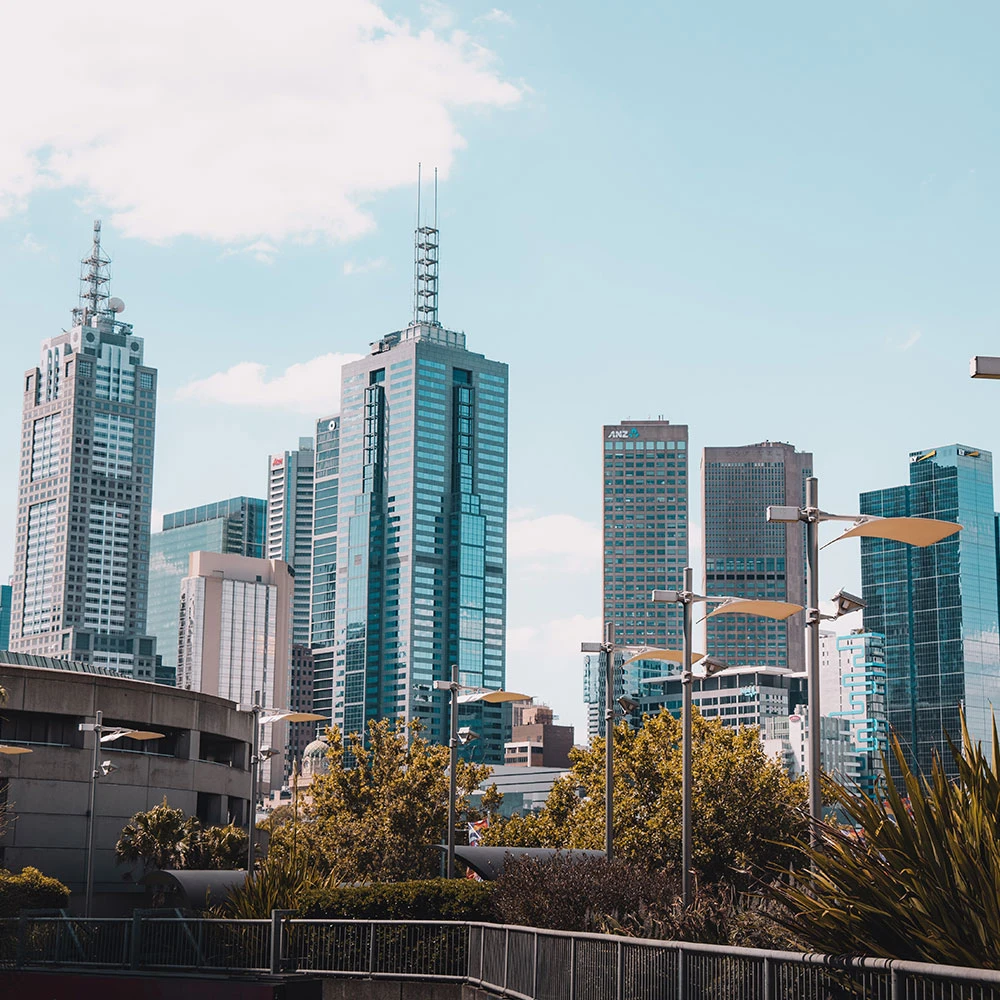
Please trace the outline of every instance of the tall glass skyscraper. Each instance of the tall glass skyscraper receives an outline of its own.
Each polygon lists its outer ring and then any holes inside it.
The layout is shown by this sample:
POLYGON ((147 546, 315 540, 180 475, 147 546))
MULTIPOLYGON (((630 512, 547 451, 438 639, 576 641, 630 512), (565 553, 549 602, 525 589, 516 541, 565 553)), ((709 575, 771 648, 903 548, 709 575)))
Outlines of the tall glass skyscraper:
POLYGON ((679 648, 682 640, 682 611, 679 605, 650 604, 650 592, 655 589, 683 589, 683 572, 688 560, 688 427, 663 420, 629 420, 603 427, 603 621, 615 623, 615 640, 619 645, 679 648))
MULTIPOLYGON (((766 509, 769 505, 804 505, 806 479, 812 475, 813 455, 796 451, 794 445, 770 441, 745 446, 704 448, 702 465, 705 572, 705 593, 806 604, 804 531, 801 524, 767 524, 766 509)), ((733 666, 758 665, 804 670, 804 631, 801 613, 784 622, 733 615, 717 616, 706 621, 706 652, 733 666)))
POLYGON ((153 680, 156 641, 146 633, 149 544, 157 372, 144 364, 144 343, 119 316, 125 303, 109 295, 110 261, 100 245, 101 223, 95 222, 92 252, 82 263, 80 299, 69 330, 42 342, 41 364, 25 373, 10 650, 102 665, 124 675, 153 680))
POLYGON ((0 585, 0 650, 5 650, 9 649, 11 612, 12 600, 12 587, 9 585, 0 585))
POLYGON ((178 620, 181 581, 189 574, 189 555, 196 551, 237 554, 262 559, 266 508, 264 499, 238 497, 166 514, 162 523, 163 530, 152 534, 150 544, 148 631, 156 636, 161 662, 157 669, 157 681, 173 685, 177 666, 178 620))
POLYGON ((316 427, 315 478, 312 540, 313 548, 311 594, 310 641, 313 653, 312 709, 332 720, 335 658, 335 613, 337 566, 337 530, 338 520, 340 416, 336 415, 318 419, 316 427))
POLYGON ((293 613, 293 643, 308 646, 310 641, 311 574, 313 554, 312 545, 315 453, 313 438, 302 437, 297 449, 270 455, 268 467, 266 558, 286 561, 293 569, 295 577, 293 613))
POLYGON ((955 444, 910 454, 910 484, 861 494, 860 512, 873 515, 927 517, 960 523, 964 530, 934 545, 922 549, 884 540, 863 538, 861 546, 865 629, 885 635, 886 696, 888 721, 912 765, 927 773, 935 752, 951 775, 955 773, 946 738, 960 739, 960 713, 963 708, 972 738, 986 742, 991 737, 993 707, 1000 704, 1000 612, 997 593, 997 550, 991 452, 955 444))
MULTIPOLYGON (((458 665, 461 684, 501 688, 505 681, 508 366, 467 350, 465 334, 443 328, 437 317, 437 230, 424 225, 417 232, 417 286, 413 323, 374 342, 369 356, 342 368, 336 598, 336 651, 333 719, 348 731, 365 731, 367 720, 385 717, 422 720, 434 741, 447 740, 446 693, 432 691, 433 681, 450 678, 451 663, 458 665)), ((504 730, 500 707, 463 706, 461 720, 480 735, 475 758, 498 764, 503 762, 504 730)))

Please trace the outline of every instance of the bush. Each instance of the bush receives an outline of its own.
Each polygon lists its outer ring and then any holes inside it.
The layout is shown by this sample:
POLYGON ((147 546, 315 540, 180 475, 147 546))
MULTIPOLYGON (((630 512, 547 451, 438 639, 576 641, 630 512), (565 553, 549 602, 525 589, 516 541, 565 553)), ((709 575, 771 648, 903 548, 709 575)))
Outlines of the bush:
POLYGON ((56 879, 45 875, 34 867, 25 867, 18 875, 6 870, 0 870, 0 918, 16 917, 23 909, 56 909, 65 907, 71 891, 56 879))
POLYGON ((492 884, 464 879, 428 879, 403 882, 370 884, 353 886, 320 887, 305 891, 299 898, 297 910, 300 916, 317 919, 363 919, 489 921, 494 917, 491 902, 493 893, 492 884))

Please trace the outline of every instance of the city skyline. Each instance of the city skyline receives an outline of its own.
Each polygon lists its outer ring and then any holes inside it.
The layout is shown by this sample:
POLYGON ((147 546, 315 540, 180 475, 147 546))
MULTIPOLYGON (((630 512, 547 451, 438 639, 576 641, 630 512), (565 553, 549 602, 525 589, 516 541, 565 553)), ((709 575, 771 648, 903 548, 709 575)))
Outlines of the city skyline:
MULTIPOLYGON (((230 85, 197 63, 178 80, 170 30, 150 32, 138 10, 127 18, 67 12, 72 49, 25 9, 24 33, 52 53, 50 72, 16 101, 7 140, 15 156, 0 163, 0 301, 16 377, 35 356, 37 343, 62 328, 91 219, 102 216, 119 288, 160 372, 153 506, 161 513, 260 490, 261 456, 282 451, 338 408, 339 362, 405 320, 410 311, 415 164, 441 166, 442 289, 483 353, 511 365, 508 684, 537 693, 583 733, 578 641, 600 636, 600 497, 594 489, 596 427, 627 417, 665 419, 690 426, 690 450, 784 439, 813 454, 825 509, 854 512, 860 494, 906 478, 906 454, 925 440, 973 440, 995 451, 996 385, 967 381, 968 357, 995 353, 1000 311, 992 293, 991 246, 1000 216, 995 81, 968 68, 993 65, 988 42, 1000 13, 874 8, 839 12, 834 25, 810 11, 641 9, 618 21, 593 4, 504 7, 506 21, 467 4, 423 15, 416 2, 387 7, 389 50, 413 71, 372 77, 386 91, 349 93, 330 74, 373 51, 372 37, 340 30, 304 4, 301 24, 267 24, 269 59, 230 85), (153 115, 103 86, 108 71, 184 101, 198 88, 198 116, 153 115), (379 110, 342 119, 269 115, 266 94, 288 86, 295 106, 379 110), (77 58, 79 48, 113 33, 119 43, 95 62, 77 58), (90 95, 101 116, 80 117, 68 93, 90 95), (454 29, 494 58, 476 65, 454 29), (314 47, 322 37, 349 59, 319 58, 314 47), (287 70, 305 63, 322 67, 308 81, 287 70), (437 67, 413 99, 411 83, 429 66, 437 67), (211 139, 206 155, 189 155, 192 144, 211 139)), ((824 552, 822 594, 861 588, 857 546, 824 552)), ((0 398, 0 462, 17 466, 17 392, 0 398)), ((224 67, 247 58, 213 22, 205 31, 224 67)), ((700 573, 700 501, 691 491, 691 561, 700 573)), ((0 580, 12 569, 12 532, 0 533, 0 580)), ((16 519, 11 485, 0 497, 0 526, 16 519)), ((250 50, 267 32, 249 13, 250 50)))

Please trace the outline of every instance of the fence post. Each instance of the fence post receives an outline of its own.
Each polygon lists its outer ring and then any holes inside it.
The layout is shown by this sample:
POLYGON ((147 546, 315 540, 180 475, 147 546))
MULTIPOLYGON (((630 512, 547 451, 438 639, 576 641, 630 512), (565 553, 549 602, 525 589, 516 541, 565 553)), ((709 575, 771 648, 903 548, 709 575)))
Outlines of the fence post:
POLYGON ((890 972, 890 994, 891 1000, 904 1000, 904 992, 902 986, 900 972, 892 965, 890 972))
POLYGON ((376 938, 376 925, 374 921, 370 921, 370 928, 369 957, 368 966, 369 978, 373 977, 375 970, 376 938))
POLYGON ((686 954, 683 945, 679 945, 677 955, 677 966, 678 1000, 686 1000, 687 996, 687 983, 686 954))
POLYGON ((616 946, 616 1000, 623 1000, 624 996, 624 955, 623 942, 619 940, 616 946))
POLYGON ((569 1000, 576 1000, 576 951, 577 941, 575 937, 570 938, 570 957, 569 980, 569 1000))
POLYGON ((532 989, 532 997, 537 999, 538 995, 538 933, 536 930, 533 935, 533 966, 532 989))
POLYGON ((141 928, 142 916, 140 912, 133 911, 131 926, 130 947, 130 968, 134 970, 139 968, 141 955, 141 928))
POLYGON ((774 973, 771 957, 765 956, 763 960, 763 992, 764 1000, 773 1000, 775 994, 774 973))
POLYGON ((271 975, 276 975, 281 972, 284 958, 283 943, 284 918, 294 911, 285 909, 280 910, 276 909, 271 911, 270 946, 269 966, 271 975))
POLYGON ((25 962, 26 943, 27 933, 27 917, 23 914, 19 914, 18 919, 17 939, 16 948, 16 968, 22 968, 25 962))
POLYGON ((503 988, 506 993, 509 975, 509 939, 510 933, 509 928, 505 928, 504 959, 504 965, 503 988))

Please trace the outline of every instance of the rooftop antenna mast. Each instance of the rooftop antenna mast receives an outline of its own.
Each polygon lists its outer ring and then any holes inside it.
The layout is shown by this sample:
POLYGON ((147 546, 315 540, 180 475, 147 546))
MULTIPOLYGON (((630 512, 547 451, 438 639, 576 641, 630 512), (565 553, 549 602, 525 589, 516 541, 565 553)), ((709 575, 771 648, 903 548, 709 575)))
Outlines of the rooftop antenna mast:
POLYGON ((93 244, 90 256, 81 261, 79 308, 73 312, 80 314, 79 319, 85 324, 89 318, 107 311, 105 306, 110 294, 110 259, 101 247, 101 220, 95 220, 93 224, 93 244))
POLYGON ((413 323, 440 326, 438 311, 439 237, 438 222, 438 170, 434 169, 434 196, 433 225, 424 225, 421 214, 422 165, 418 164, 417 226, 415 232, 415 270, 413 323))

